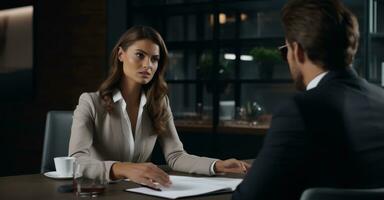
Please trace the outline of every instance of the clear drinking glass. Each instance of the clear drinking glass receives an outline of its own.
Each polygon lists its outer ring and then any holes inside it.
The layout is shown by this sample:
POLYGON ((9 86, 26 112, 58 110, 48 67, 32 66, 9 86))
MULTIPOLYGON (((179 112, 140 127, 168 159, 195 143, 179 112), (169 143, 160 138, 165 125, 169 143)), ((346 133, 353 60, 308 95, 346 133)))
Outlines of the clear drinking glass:
POLYGON ((247 112, 245 108, 246 107, 241 106, 237 106, 236 108, 235 115, 235 120, 237 120, 239 122, 246 121, 247 119, 247 112))
POLYGON ((258 124, 258 119, 261 115, 265 113, 264 108, 259 104, 255 101, 253 102, 248 102, 247 107, 247 112, 248 118, 250 121, 250 125, 254 126, 258 124))
POLYGON ((105 166, 103 162, 98 160, 90 159, 77 158, 74 163, 73 174, 73 180, 74 190, 77 196, 84 197, 95 197, 104 192, 106 188, 107 182, 105 175, 105 166))

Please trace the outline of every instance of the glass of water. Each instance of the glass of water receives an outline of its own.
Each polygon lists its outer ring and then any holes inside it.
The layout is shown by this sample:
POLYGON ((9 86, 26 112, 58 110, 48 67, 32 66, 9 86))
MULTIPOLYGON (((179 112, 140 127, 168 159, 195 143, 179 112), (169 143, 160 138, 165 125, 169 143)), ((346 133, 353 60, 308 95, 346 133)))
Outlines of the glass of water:
POLYGON ((96 197, 102 193, 106 190, 107 180, 105 176, 105 164, 101 161, 88 158, 77 158, 74 163, 73 174, 73 180, 74 190, 77 196, 84 197, 96 197))
POLYGON ((247 107, 247 112, 248 118, 250 121, 250 125, 254 126, 258 124, 258 118, 265 113, 264 108, 259 104, 255 101, 253 102, 248 102, 247 107))

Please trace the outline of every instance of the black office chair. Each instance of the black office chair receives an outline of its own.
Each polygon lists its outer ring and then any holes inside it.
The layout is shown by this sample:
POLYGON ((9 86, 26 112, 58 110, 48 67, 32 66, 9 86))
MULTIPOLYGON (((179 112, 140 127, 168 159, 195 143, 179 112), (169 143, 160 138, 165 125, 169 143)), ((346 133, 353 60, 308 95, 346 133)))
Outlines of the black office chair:
POLYGON ((301 200, 383 200, 384 198, 384 188, 370 189, 349 189, 327 188, 309 188, 304 191, 300 199, 301 200))
POLYGON ((51 111, 47 113, 44 142, 42 159, 41 172, 42 173, 49 171, 55 171, 54 161, 54 157, 64 156, 68 156, 68 148, 71 130, 73 111, 51 111))

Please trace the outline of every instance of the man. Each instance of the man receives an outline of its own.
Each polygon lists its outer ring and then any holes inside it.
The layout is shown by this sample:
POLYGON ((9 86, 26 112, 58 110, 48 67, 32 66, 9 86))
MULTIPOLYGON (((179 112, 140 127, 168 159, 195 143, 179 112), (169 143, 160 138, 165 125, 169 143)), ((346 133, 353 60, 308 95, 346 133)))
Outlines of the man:
POLYGON ((289 0, 282 10, 282 19, 286 40, 286 46, 281 47, 282 52, 286 51, 286 56, 294 82, 298 89, 303 91, 295 95, 276 110, 273 115, 271 126, 265 139, 264 144, 251 169, 233 194, 233 200, 243 199, 268 200, 275 200, 300 199, 301 194, 306 188, 315 187, 364 188, 384 187, 384 94, 383 90, 358 77, 351 65, 358 47, 359 34, 357 18, 338 0, 289 0))

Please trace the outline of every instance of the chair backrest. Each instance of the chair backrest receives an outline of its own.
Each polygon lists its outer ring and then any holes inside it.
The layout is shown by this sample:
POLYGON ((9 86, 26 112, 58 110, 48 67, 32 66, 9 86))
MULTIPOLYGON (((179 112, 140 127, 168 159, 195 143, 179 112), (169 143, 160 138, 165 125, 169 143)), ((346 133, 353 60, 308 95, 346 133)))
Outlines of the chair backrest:
POLYGON ((384 199, 384 188, 370 189, 348 189, 326 188, 309 188, 304 191, 300 199, 301 200, 377 200, 384 199))
POLYGON ((55 171, 54 161, 54 157, 63 156, 68 156, 68 148, 71 130, 72 122, 73 111, 49 111, 47 114, 44 142, 42 159, 41 172, 42 173, 49 171, 55 171))

